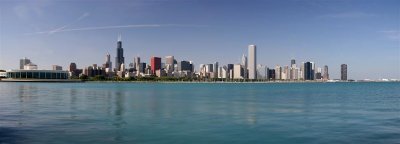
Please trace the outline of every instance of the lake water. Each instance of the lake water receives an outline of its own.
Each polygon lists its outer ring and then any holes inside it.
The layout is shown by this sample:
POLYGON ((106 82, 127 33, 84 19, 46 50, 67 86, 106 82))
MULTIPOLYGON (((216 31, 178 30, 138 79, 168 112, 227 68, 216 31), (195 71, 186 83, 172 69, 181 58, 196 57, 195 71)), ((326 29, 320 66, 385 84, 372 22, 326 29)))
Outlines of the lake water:
POLYGON ((357 143, 385 143, 400 143, 400 83, 290 83, 282 84, 278 83, 258 84, 207 84, 203 83, 183 84, 139 83, 10 83, 0 82, 0 143, 129 143, 179 143, 183 144, 196 143, 200 144, 211 143, 313 143, 317 144, 357 143))

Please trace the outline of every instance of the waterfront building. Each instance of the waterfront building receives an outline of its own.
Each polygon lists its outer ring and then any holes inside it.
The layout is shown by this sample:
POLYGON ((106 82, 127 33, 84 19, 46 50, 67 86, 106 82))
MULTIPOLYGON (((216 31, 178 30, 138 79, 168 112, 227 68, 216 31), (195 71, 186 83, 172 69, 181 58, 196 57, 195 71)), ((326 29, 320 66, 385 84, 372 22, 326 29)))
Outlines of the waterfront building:
POLYGON ((62 70, 62 67, 58 65, 52 65, 52 69, 55 70, 62 70))
POLYGON ((157 71, 155 70, 160 70, 161 68, 161 58, 159 57, 153 57, 155 56, 151 57, 151 64, 150 62, 151 66, 151 73, 153 74, 157 74, 155 72, 157 71))
POLYGON ((249 45, 248 48, 248 78, 251 79, 257 79, 256 67, 257 63, 257 58, 256 45, 249 45))
POLYGON ((20 69, 24 69, 24 66, 27 64, 31 63, 30 59, 29 59, 25 57, 22 59, 20 59, 20 69))
POLYGON ((281 80, 282 79, 281 75, 282 71, 282 67, 278 65, 276 65, 275 68, 275 79, 277 80, 281 80))
POLYGON ((243 79, 244 77, 243 78, 244 73, 244 69, 243 69, 242 65, 238 64, 235 64, 233 70, 234 68, 233 73, 234 71, 233 75, 233 79, 243 79))
POLYGON ((324 66, 324 70, 323 79, 325 80, 329 80, 329 76, 328 67, 327 65, 324 66))
POLYGON ((121 39, 121 35, 118 36, 117 47, 117 54, 115 58, 115 67, 116 71, 120 71, 121 70, 120 67, 121 69, 121 64, 125 63, 123 53, 122 43, 121 39))
POLYGON ((213 67, 214 72, 213 70, 214 75, 213 78, 218 78, 218 72, 219 68, 218 70, 219 66, 218 62, 215 62, 213 66, 214 68, 213 67))
POLYGON ((225 66, 221 67, 219 67, 218 74, 219 72, 218 77, 218 78, 222 78, 223 79, 227 78, 228 73, 227 72, 227 67, 225 66))
POLYGON ((275 69, 271 69, 267 68, 267 79, 270 80, 275 80, 276 76, 276 72, 275 69))
POLYGON ((7 78, 6 79, 2 79, 2 81, 51 81, 66 80, 70 77, 68 77, 68 73, 67 71, 57 70, 8 70, 10 71, 6 71, 7 78))
POLYGON ((192 72, 192 63, 191 65, 189 61, 182 61, 178 63, 178 71, 185 71, 192 72))
POLYGON ((227 78, 232 79, 233 79, 233 77, 234 71, 233 73, 234 68, 234 64, 227 64, 227 75, 228 73, 227 78))
POLYGON ((314 76, 313 63, 311 62, 305 62, 304 65, 304 80, 314 80, 314 76))
POLYGON ((299 78, 297 79, 301 80, 305 80, 304 75, 305 75, 304 72, 304 68, 305 64, 303 61, 300 66, 299 74, 299 78))
POLYGON ((245 53, 244 55, 243 53, 241 62, 242 68, 244 69, 243 78, 245 79, 249 77, 247 77, 248 75, 248 60, 246 56, 245 57, 245 53))
POLYGON ((318 67, 317 70, 317 72, 315 74, 315 79, 317 80, 321 80, 322 78, 322 68, 318 67))
POLYGON ((347 64, 342 64, 341 67, 341 80, 343 81, 347 81, 347 64))

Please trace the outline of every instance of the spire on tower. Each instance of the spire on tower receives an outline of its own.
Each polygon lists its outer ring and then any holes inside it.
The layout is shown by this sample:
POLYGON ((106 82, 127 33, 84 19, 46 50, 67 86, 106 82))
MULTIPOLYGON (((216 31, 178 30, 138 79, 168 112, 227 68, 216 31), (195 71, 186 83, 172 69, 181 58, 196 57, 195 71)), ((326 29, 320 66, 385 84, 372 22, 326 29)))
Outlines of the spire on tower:
POLYGON ((119 34, 118 37, 118 41, 122 41, 121 38, 121 34, 119 34))

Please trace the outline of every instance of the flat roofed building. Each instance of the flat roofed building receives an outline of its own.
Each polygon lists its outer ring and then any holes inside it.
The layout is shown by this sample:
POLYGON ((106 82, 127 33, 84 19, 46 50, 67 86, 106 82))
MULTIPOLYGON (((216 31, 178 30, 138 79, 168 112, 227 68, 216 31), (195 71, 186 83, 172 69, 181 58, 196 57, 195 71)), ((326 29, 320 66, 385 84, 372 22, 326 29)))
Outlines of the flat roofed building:
POLYGON ((68 73, 67 71, 55 70, 9 70, 11 71, 7 71, 6 74, 8 79, 57 79, 61 80, 64 79, 68 79, 68 73))

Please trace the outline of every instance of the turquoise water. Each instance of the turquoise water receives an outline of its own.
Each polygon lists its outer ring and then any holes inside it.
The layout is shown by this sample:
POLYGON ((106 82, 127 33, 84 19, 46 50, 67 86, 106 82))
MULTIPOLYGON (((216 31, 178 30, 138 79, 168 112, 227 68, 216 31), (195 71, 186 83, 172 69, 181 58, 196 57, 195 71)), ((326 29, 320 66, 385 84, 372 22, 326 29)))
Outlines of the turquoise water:
POLYGON ((211 143, 308 143, 333 143, 400 143, 400 83, 302 83, 280 84, 180 84, 133 83, 2 83, 0 85, 0 143, 121 143, 149 143, 153 144, 164 143, 196 143, 200 144, 211 143))

